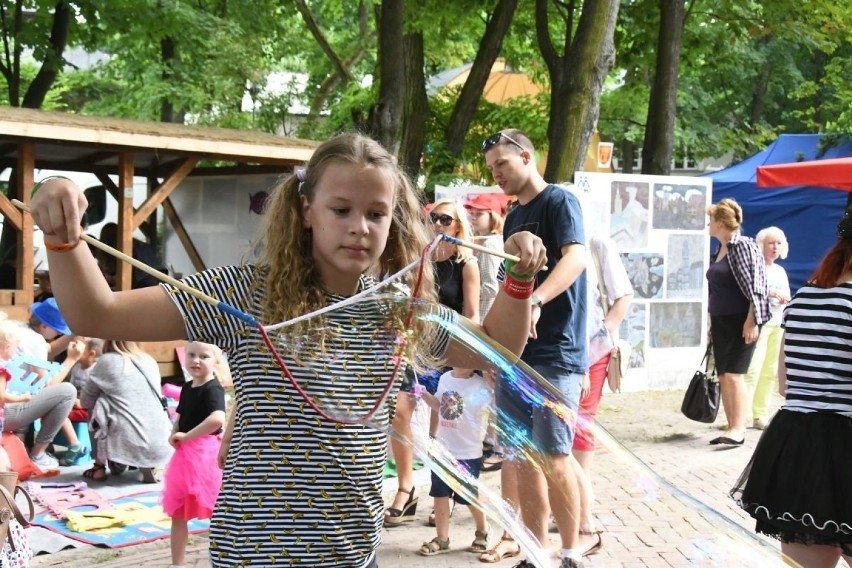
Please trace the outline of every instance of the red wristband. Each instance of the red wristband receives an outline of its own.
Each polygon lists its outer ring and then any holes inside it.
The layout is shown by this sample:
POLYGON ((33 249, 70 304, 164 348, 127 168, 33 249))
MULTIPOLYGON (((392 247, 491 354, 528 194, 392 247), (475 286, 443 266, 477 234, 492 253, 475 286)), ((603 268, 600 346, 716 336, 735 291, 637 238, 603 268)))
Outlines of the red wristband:
POLYGON ((532 296, 535 285, 535 279, 525 281, 516 279, 507 273, 505 276, 503 284, 503 289, 507 295, 513 298, 522 300, 530 298, 532 296))

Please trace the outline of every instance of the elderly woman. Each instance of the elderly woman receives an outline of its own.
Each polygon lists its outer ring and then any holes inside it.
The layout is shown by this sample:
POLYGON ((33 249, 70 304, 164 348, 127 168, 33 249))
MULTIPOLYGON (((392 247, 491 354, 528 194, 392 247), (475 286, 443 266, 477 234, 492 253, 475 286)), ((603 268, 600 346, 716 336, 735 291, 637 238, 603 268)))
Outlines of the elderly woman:
POLYGON ((770 397, 776 383, 779 355, 783 331, 780 324, 784 306, 790 301, 790 287, 786 272, 775 260, 787 258, 788 243, 784 233, 780 228, 772 226, 759 231, 755 238, 764 255, 771 319, 762 327, 745 381, 746 385, 753 394, 752 405, 753 428, 764 430, 768 421, 767 414, 770 397))
POLYGON ((151 483, 158 481, 153 469, 166 465, 173 452, 168 442, 172 425, 161 404, 160 391, 161 387, 159 370, 156 361, 144 352, 135 342, 108 340, 104 342, 103 351, 80 395, 81 405, 89 410, 95 464, 83 476, 95 481, 105 481, 107 462, 113 475, 123 473, 127 466, 136 466, 141 470, 143 481, 151 483))
POLYGON ((709 288, 708 308, 711 322, 710 338, 720 383, 722 403, 729 423, 723 435, 711 440, 709 444, 743 445, 748 411, 748 397, 744 376, 749 367, 761 326, 770 319, 764 258, 755 241, 741 234, 742 208, 733 199, 723 199, 707 209, 709 220, 708 228, 710 235, 718 240, 720 245, 713 254, 707 273, 709 288))

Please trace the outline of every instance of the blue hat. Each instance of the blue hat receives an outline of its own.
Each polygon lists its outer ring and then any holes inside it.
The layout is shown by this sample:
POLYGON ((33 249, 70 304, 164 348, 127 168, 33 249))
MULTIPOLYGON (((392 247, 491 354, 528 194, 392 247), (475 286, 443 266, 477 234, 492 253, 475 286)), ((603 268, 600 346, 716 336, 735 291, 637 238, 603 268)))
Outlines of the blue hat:
POLYGON ((60 312, 55 299, 51 297, 42 302, 37 302, 32 305, 32 312, 39 320, 43 324, 65 335, 71 334, 71 331, 60 312))

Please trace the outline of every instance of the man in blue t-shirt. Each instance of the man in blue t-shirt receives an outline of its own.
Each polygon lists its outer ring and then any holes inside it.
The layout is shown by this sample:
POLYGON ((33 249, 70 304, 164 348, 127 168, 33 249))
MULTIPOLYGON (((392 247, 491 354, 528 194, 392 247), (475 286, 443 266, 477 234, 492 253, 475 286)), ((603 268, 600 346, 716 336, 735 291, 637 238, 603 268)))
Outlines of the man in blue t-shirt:
POLYGON ((517 197, 517 204, 507 215, 504 227, 504 239, 519 231, 528 231, 540 237, 547 248, 549 270, 538 273, 532 304, 530 337, 521 359, 556 387, 564 396, 573 413, 569 420, 562 419, 547 408, 535 407, 508 382, 498 380, 496 398, 499 415, 504 422, 501 432, 515 432, 520 428, 538 456, 535 463, 521 459, 517 462, 518 483, 517 488, 522 517, 529 530, 545 545, 548 540, 548 502, 560 533, 562 553, 562 568, 582 566, 583 549, 579 537, 581 502, 580 484, 582 472, 571 454, 576 416, 580 398, 583 376, 588 370, 586 331, 586 292, 584 230, 582 211, 577 198, 563 187, 547 183, 537 171, 534 148, 529 138, 520 130, 506 129, 486 139, 482 145, 487 165, 497 184, 507 196, 517 197))

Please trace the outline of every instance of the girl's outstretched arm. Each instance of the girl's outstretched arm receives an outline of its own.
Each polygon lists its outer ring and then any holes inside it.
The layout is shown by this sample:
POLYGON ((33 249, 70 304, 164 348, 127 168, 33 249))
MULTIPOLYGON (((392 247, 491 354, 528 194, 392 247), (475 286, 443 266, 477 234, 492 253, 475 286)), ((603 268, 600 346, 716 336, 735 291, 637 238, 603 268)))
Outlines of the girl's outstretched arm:
POLYGON ((88 336, 139 341, 160 341, 186 338, 186 331, 180 313, 165 291, 160 286, 121 292, 113 292, 104 278, 88 245, 80 240, 82 215, 88 204, 81 189, 72 181, 61 178, 52 178, 43 183, 34 196, 30 207, 35 223, 42 229, 48 252, 53 289, 64 318, 75 333, 88 336), (59 251, 49 249, 66 244, 75 245, 71 250, 59 251))

